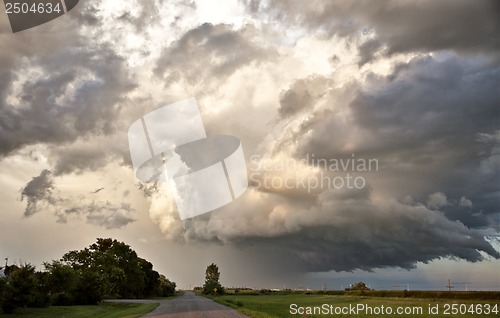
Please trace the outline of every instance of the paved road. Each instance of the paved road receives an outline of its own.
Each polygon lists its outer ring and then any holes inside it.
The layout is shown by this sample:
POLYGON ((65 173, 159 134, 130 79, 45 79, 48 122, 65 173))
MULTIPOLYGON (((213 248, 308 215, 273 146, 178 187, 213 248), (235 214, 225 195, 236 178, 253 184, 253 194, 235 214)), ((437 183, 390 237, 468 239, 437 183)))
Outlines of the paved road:
POLYGON ((181 296, 167 300, 120 300, 123 302, 158 303, 161 305, 152 312, 142 317, 167 318, 243 318, 247 317, 228 307, 224 306, 204 297, 195 295, 192 291, 187 291, 181 296))

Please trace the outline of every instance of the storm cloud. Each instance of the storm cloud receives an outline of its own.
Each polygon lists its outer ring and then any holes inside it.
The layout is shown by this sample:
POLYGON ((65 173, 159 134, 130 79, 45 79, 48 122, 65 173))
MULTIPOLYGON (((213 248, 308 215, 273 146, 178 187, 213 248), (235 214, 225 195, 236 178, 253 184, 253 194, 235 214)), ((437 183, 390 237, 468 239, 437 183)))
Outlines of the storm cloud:
POLYGON ((292 27, 306 27, 312 32, 322 33, 330 36, 336 34, 349 37, 363 35, 367 36, 360 48, 363 63, 367 62, 379 51, 388 54, 419 51, 454 50, 472 53, 479 52, 497 55, 500 44, 500 37, 498 33, 500 9, 499 3, 493 0, 489 1, 446 0, 437 2, 428 0, 414 2, 386 1, 380 3, 369 1, 358 1, 354 3, 343 1, 318 1, 306 6, 297 1, 270 0, 272 1, 245 0, 249 11, 257 15, 271 16, 283 22, 292 27))
MULTIPOLYGON (((125 4, 112 8, 104 2, 87 1, 61 19, 13 37, 6 22, 0 20, 0 165, 0 173, 22 179, 23 216, 52 215, 58 223, 81 222, 105 229, 123 229, 130 224, 153 222, 170 243, 211 248, 215 243, 250 253, 254 260, 288 273, 363 270, 398 267, 411 270, 418 264, 445 258, 473 262, 499 259, 500 212, 499 191, 500 170, 499 87, 500 78, 499 5, 494 1, 362 1, 354 3, 343 1, 240 1, 222 17, 204 20, 211 11, 202 2, 178 1, 174 3, 159 1, 146 4, 125 4), (227 207, 181 222, 172 194, 165 183, 136 183, 131 166, 126 132, 130 124, 158 107, 195 96, 207 133, 235 135, 241 140, 247 162, 250 188, 227 207), (341 169, 323 163, 376 159, 376 169, 361 169, 357 164, 341 169), (17 162, 24 162, 23 173, 7 170, 17 162), (357 179, 359 187, 347 187, 347 181, 357 179)), ((223 14, 216 8, 212 13, 223 14)))
POLYGON ((1 152, 4 156, 24 146, 39 143, 57 144, 71 142, 90 135, 110 135, 114 130, 114 120, 120 112, 120 102, 122 94, 133 87, 132 83, 127 79, 127 74, 121 68, 121 59, 109 49, 104 48, 99 50, 90 50, 70 52, 66 51, 54 53, 47 56, 38 57, 26 66, 34 68, 42 67, 42 74, 51 74, 26 78, 19 72, 14 75, 21 83, 11 86, 10 90, 18 90, 22 93, 11 99, 7 97, 1 102, 2 106, 0 116, 0 138, 1 152), (84 64, 74 65, 73 58, 79 60, 84 64))
POLYGON ((498 239, 498 168, 484 169, 487 161, 490 166, 498 158, 496 136, 498 132, 498 105, 500 98, 497 88, 500 73, 497 64, 487 59, 475 59, 457 54, 441 53, 430 56, 422 56, 394 65, 393 71, 386 74, 367 74, 364 82, 353 80, 349 85, 338 88, 336 74, 330 77, 316 75, 298 80, 281 92, 276 122, 279 132, 272 130, 259 147, 268 150, 258 156, 260 160, 275 163, 306 160, 306 165, 270 170, 265 164, 249 165, 249 173, 259 175, 250 182, 253 187, 241 200, 212 214, 181 222, 167 192, 153 196, 150 213, 167 237, 173 240, 219 242, 244 247, 266 246, 284 253, 283 264, 278 259, 276 266, 296 266, 304 271, 347 271, 389 267, 414 268, 418 262, 427 263, 442 257, 477 262, 488 258, 499 259, 500 255, 491 242, 498 239), (286 187, 283 179, 332 180, 346 175, 315 164, 319 160, 346 160, 353 157, 376 158, 380 164, 378 171, 347 171, 366 180, 366 186, 361 189, 301 188, 297 186, 286 187), (279 185, 262 185, 265 173, 279 185))

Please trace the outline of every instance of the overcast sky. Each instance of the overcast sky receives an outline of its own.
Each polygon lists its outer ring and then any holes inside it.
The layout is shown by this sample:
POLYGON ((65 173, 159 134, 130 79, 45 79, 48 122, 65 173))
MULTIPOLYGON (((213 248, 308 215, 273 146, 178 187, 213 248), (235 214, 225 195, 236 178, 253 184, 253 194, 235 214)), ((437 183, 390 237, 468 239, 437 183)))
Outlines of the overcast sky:
POLYGON ((227 286, 336 288, 363 280, 375 289, 412 288, 444 289, 449 277, 459 291, 467 281, 469 289, 500 289, 500 65, 499 2, 482 0, 400 1, 287 1, 283 0, 163 1, 81 1, 73 10, 51 22, 14 34, 5 13, 0 14, 0 255, 11 263, 30 262, 42 269, 41 262, 60 258, 64 252, 89 246, 98 237, 111 237, 125 242, 183 289, 203 284, 205 266, 213 262, 220 264, 222 283, 227 286), (227 134, 241 139, 249 176, 249 188, 239 199, 211 213, 181 221, 174 200, 163 184, 145 183, 134 177, 126 134, 131 123, 157 108, 195 96, 208 135, 227 134), (343 182, 343 186, 304 187, 300 180, 343 182), (369 169, 358 165, 370 161, 377 164, 369 169), (358 180, 356 186, 347 186, 348 177, 358 180), (341 168, 349 159, 357 165, 341 168))

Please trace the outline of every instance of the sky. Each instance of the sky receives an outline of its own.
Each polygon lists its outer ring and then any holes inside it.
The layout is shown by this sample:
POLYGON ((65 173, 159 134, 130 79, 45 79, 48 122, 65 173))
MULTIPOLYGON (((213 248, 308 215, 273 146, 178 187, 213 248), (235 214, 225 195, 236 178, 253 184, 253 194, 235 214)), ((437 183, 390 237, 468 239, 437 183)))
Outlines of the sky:
POLYGON ((229 287, 340 289, 362 280, 375 289, 445 289, 449 278, 456 290, 500 290, 500 7, 497 1, 430 0, 408 1, 285 1, 281 0, 163 1, 82 1, 72 10, 51 22, 14 34, 4 11, 0 16, 0 257, 12 263, 30 262, 43 270, 42 263, 90 245, 99 237, 111 237, 127 243, 182 289, 203 285, 205 267, 214 262, 220 266, 222 284, 229 287), (249 185, 244 194, 229 204, 200 216, 182 221, 168 187, 161 182, 142 182, 134 175, 127 136, 129 125, 155 109, 190 98, 196 98, 207 135, 231 135, 239 138, 245 156, 249 185))

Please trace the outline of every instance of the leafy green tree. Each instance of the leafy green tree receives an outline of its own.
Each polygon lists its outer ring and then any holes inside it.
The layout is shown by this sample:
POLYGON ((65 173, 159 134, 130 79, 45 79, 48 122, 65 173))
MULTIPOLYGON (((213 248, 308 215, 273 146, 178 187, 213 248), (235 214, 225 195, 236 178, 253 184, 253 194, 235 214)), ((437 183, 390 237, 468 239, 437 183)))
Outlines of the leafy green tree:
POLYGON ((79 282, 79 278, 77 273, 71 266, 58 261, 54 261, 51 263, 44 263, 44 266, 48 274, 47 277, 47 287, 50 292, 52 305, 60 306, 71 305, 75 304, 75 292, 79 282))
POLYGON ((102 294, 107 297, 139 297, 143 296, 144 287, 144 274, 141 269, 138 256, 128 245, 109 238, 106 239, 98 238, 96 243, 80 251, 72 251, 65 254, 62 258, 62 260, 83 274, 90 270, 98 274, 100 283, 100 289, 102 294))
POLYGON ((79 273, 80 277, 86 276, 87 278, 80 281, 78 290, 82 289, 87 290, 92 287, 86 284, 89 278, 95 281, 98 287, 94 287, 94 293, 102 297, 125 298, 134 298, 164 295, 161 279, 159 273, 154 271, 151 263, 141 258, 127 244, 108 238, 98 238, 97 242, 80 251, 71 251, 62 256, 62 262, 70 266, 79 273))
POLYGON ((71 251, 63 255, 60 261, 44 262, 45 272, 36 272, 35 267, 29 264, 25 264, 21 267, 13 265, 5 268, 5 277, 0 277, 0 305, 5 313, 11 313, 15 308, 27 306, 34 307, 46 306, 50 304, 57 305, 77 305, 97 304, 105 297, 127 298, 132 297, 169 296, 174 294, 176 285, 154 270, 151 263, 141 258, 127 245, 116 240, 98 238, 97 242, 79 251, 71 251))
POLYGON ((144 259, 139 258, 139 263, 144 279, 144 296, 152 296, 157 295, 162 296, 163 292, 160 285, 161 283, 160 278, 160 274, 153 269, 153 264, 144 259))
POLYGON ((225 291, 223 287, 219 282, 220 274, 218 267, 216 264, 212 263, 211 265, 207 266, 207 268, 205 274, 205 282, 203 288, 203 293, 206 294, 224 294, 225 291))
POLYGON ((175 294, 176 284, 175 282, 172 282, 165 277, 164 275, 160 275, 159 278, 160 293, 159 295, 163 297, 173 296, 175 294))
POLYGON ((40 287, 44 285, 40 275, 36 275, 35 268, 32 264, 27 263, 21 266, 11 269, 8 276, 6 278, 2 302, 2 308, 5 313, 12 313, 15 308, 29 306, 33 307, 47 305, 47 300, 43 301, 45 296, 42 289, 40 287))
POLYGON ((4 299, 7 286, 7 278, 5 277, 0 277, 0 307, 3 307, 4 299))
POLYGON ((76 300, 75 304, 86 305, 94 305, 99 303, 104 297, 104 292, 102 288, 103 284, 103 279, 100 274, 89 269, 83 270, 81 269, 76 271, 79 278, 74 294, 76 300))

